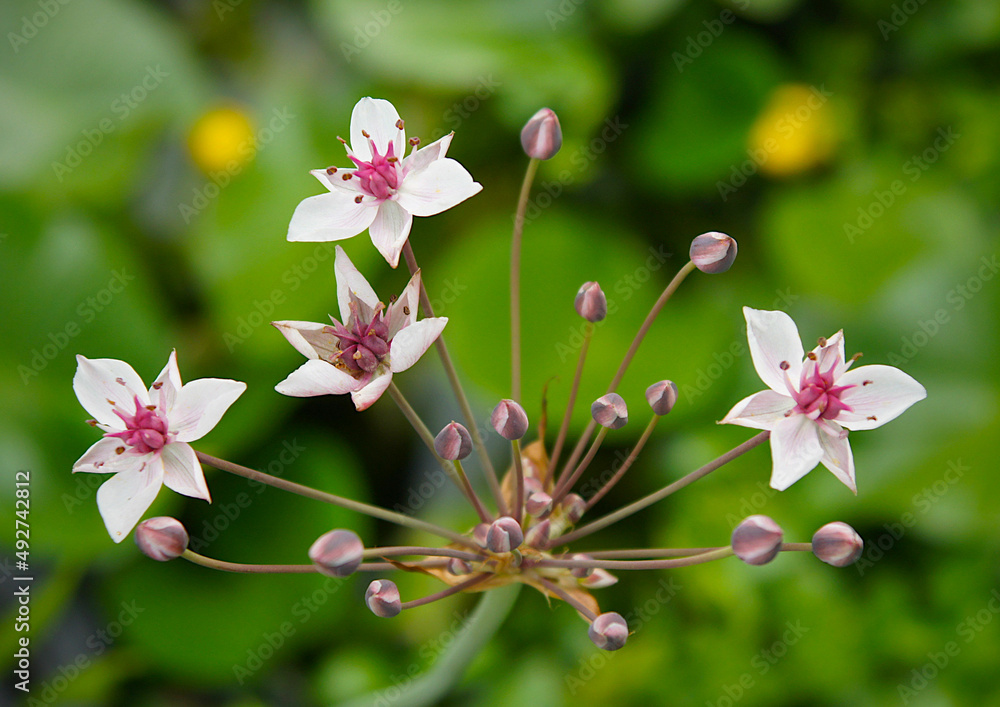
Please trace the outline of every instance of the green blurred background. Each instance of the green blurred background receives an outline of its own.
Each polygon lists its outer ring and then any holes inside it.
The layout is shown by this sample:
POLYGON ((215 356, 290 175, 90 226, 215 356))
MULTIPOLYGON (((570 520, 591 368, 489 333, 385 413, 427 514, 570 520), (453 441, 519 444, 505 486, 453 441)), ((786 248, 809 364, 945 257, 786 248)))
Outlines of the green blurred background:
MULTIPOLYGON (((476 599, 460 596, 384 621, 363 609, 364 577, 334 583, 312 576, 231 576, 180 563, 157 564, 107 536, 93 499, 99 477, 73 477, 70 465, 96 438, 71 390, 75 354, 125 359, 149 382, 176 347, 183 376, 244 379, 250 388, 198 448, 296 480, 463 528, 474 520, 451 488, 441 488, 417 439, 388 398, 359 415, 346 398, 288 399, 272 390, 302 359, 266 322, 273 319, 319 320, 336 309, 331 247, 285 242, 287 223, 298 201, 323 190, 307 170, 347 162, 336 136, 347 135, 351 108, 362 95, 389 98, 424 143, 455 129, 452 152, 485 187, 480 195, 433 219, 416 219, 411 238, 459 368, 482 420, 508 389, 507 263, 512 212, 526 160, 519 149, 519 127, 543 104, 557 110, 565 133, 563 151, 539 170, 524 242, 525 404, 536 423, 546 382, 553 419, 565 405, 581 329, 571 301, 582 281, 599 280, 612 301, 612 315, 597 331, 580 399, 600 395, 642 318, 701 231, 723 230, 739 240, 740 256, 726 275, 693 274, 664 312, 620 389, 632 406, 633 423, 610 436, 593 468, 597 474, 630 448, 645 425, 644 386, 663 377, 677 381, 683 395, 632 472, 598 508, 607 511, 669 482, 749 437, 746 429, 714 425, 736 401, 762 387, 744 350, 743 305, 788 310, 807 342, 844 328, 849 352, 901 367, 926 386, 929 398, 881 430, 852 435, 860 492, 856 498, 822 468, 780 495, 768 490, 769 454, 760 448, 677 496, 579 544, 580 548, 725 544, 737 519, 758 511, 773 516, 796 542, 833 519, 854 524, 869 545, 861 565, 838 570, 798 553, 757 569, 733 560, 667 573, 627 573, 597 597, 638 629, 625 649, 611 656, 595 650, 575 612, 529 591, 444 704, 943 705, 1000 704, 1000 574, 997 533, 997 204, 1000 199, 1000 3, 974 0, 939 3, 624 0, 373 2, 16 0, 0 10, 0 279, 4 300, 0 336, 4 529, 0 546, 11 555, 15 470, 31 471, 32 697, 41 705, 329 705, 376 688, 402 688, 443 651, 476 599)), ((208 469, 213 505, 163 492, 149 513, 181 517, 206 554, 233 561, 301 562, 312 539, 333 527, 350 527, 370 544, 412 541, 412 534, 208 469)), ((433 429, 458 416, 433 353, 398 381, 433 429)), ((389 269, 364 234, 343 244, 383 298, 402 289, 407 273, 389 269)), ((21 699, 10 687, 14 645, 11 565, 2 574, 4 701, 21 699)), ((431 579, 399 577, 406 598, 436 590, 431 579)))

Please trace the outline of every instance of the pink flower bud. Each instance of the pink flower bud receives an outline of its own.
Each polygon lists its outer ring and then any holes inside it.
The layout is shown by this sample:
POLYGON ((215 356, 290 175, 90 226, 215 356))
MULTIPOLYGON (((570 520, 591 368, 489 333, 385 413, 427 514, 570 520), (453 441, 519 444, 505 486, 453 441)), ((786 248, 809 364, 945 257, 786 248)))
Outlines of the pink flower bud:
POLYGON ((725 272, 732 266, 737 254, 737 243, 733 238, 725 234, 717 232, 710 232, 698 236, 692 241, 690 252, 690 258, 697 268, 703 272, 713 274, 725 272))
MULTIPOLYGON (((594 567, 573 567, 570 571, 571 575, 579 579, 585 579, 593 574, 595 569, 594 567)), ((583 553, 577 553, 572 555, 569 559, 578 560, 593 561, 592 557, 583 553)))
POLYGON ((382 579, 372 581, 366 591, 365 598, 366 606, 377 616, 385 618, 393 617, 401 613, 401 604, 399 590, 395 583, 389 580, 382 579))
POLYGON ((561 147, 562 141, 561 127, 557 116, 550 108, 542 108, 532 116, 522 130, 521 135, 521 144, 526 154, 533 159, 547 160, 553 157, 561 147))
POLYGON ((471 573, 472 567, 470 563, 459 558, 450 558, 447 565, 448 572, 453 575, 460 576, 471 573))
POLYGON ((595 323, 604 319, 607 314, 607 299, 597 282, 590 281, 581 286, 575 298, 574 304, 578 314, 589 322, 595 323))
POLYGON ((525 510, 528 515, 538 518, 544 517, 549 514, 552 508, 553 499, 548 493, 541 491, 531 493, 526 497, 525 504, 525 510))
POLYGON ((135 542, 143 554, 157 561, 168 561, 181 556, 186 549, 189 541, 188 533, 182 524, 177 520, 171 517, 155 517, 143 521, 135 528, 135 542))
POLYGON ((610 651, 618 650, 624 646, 629 634, 627 623, 621 615, 615 612, 608 612, 598 616, 591 624, 588 634, 593 643, 599 648, 610 651))
POLYGON ((547 545, 550 536, 551 528, 550 521, 546 519, 528 529, 525 535, 525 544, 532 547, 541 548, 547 545))
POLYGON ((735 555, 745 562, 752 565, 763 565, 774 559, 780 550, 783 538, 783 532, 773 519, 763 515, 753 515, 744 519, 734 530, 732 534, 731 544, 735 555))
POLYGON ((645 394, 647 401, 655 414, 661 416, 668 414, 676 403, 678 396, 678 390, 676 384, 669 380, 666 380, 655 383, 648 387, 645 394))
POLYGON ((524 542, 524 536, 520 525, 514 518, 507 516, 502 516, 492 523, 487 534, 487 548, 493 553, 505 553, 514 550, 524 542))
POLYGON ((479 523, 474 527, 472 535, 474 542, 482 548, 487 548, 487 537, 490 527, 490 525, 486 523, 479 523))
POLYGON ((832 522, 818 529, 812 539, 812 549, 815 556, 824 562, 836 567, 844 567, 852 564, 858 560, 863 552, 864 544, 859 534, 848 524, 841 522, 832 522))
POLYGON ((453 421, 444 427, 434 440, 434 446, 437 453, 444 459, 451 461, 466 459, 472 451, 472 441, 470 433, 463 425, 453 421))
POLYGON ((576 523, 582 516, 586 509, 586 503, 582 497, 574 493, 568 493, 561 502, 560 506, 565 516, 570 523, 576 523))
POLYGON ((309 558, 317 567, 322 574, 335 577, 345 577, 355 573, 362 561, 364 546, 358 535, 351 530, 337 529, 324 534, 313 543, 308 552, 309 558))
POLYGON ((525 434, 529 425, 526 413, 521 405, 511 399, 504 399, 494 409, 491 416, 491 423, 498 434, 509 440, 520 440, 525 434))
POLYGON ((591 413, 595 422, 607 428, 616 430, 621 428, 628 422, 628 413, 626 403, 622 397, 616 393, 609 393, 595 400, 591 407, 591 413))
POLYGON ((618 578, 603 568, 595 568, 590 575, 583 579, 579 580, 580 585, 588 589, 599 589, 611 586, 618 582, 618 578))

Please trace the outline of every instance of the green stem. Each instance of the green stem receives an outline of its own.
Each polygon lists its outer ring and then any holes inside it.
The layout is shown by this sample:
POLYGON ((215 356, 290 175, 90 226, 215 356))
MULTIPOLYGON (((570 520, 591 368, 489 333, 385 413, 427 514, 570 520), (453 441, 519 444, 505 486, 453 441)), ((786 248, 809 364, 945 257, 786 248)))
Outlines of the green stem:
POLYGON ((521 333, 520 310, 520 281, 521 247, 525 214, 531 187, 540 161, 535 158, 531 158, 523 181, 515 214, 512 238, 510 280, 511 322, 511 358, 512 380, 512 399, 521 402, 521 333))

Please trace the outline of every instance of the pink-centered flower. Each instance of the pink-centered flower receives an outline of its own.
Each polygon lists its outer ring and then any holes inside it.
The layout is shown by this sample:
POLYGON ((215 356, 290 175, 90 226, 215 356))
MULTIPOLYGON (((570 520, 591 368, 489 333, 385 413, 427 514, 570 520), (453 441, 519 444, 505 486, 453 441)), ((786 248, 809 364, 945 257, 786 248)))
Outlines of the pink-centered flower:
POLYGON ((380 301, 368 282, 354 266, 343 250, 336 246, 335 271, 341 320, 331 317, 332 325, 298 321, 271 322, 308 361, 275 387, 280 394, 299 397, 350 393, 357 409, 364 410, 374 403, 389 386, 393 374, 407 370, 418 360, 441 333, 448 320, 444 317, 417 319, 420 285, 420 272, 415 273, 399 297, 386 306, 380 301))
POLYGON ((91 423, 106 434, 75 462, 72 472, 115 473, 97 491, 97 505, 112 539, 117 543, 125 538, 153 502, 162 485, 184 495, 211 501, 201 466, 189 442, 199 439, 212 430, 230 406, 246 389, 246 383, 224 379, 199 379, 182 385, 176 361, 176 352, 172 352, 166 365, 148 391, 138 374, 125 362, 112 359, 88 359, 79 355, 73 386, 80 403, 93 418, 91 423))
POLYGON ((298 205, 290 222, 287 240, 292 241, 334 241, 353 237, 368 228, 373 243, 394 269, 411 228, 413 216, 430 216, 445 211, 479 192, 482 188, 458 162, 445 156, 454 134, 448 135, 420 149, 416 140, 407 141, 403 122, 389 101, 365 97, 353 109, 350 128, 351 144, 344 142, 348 156, 356 167, 344 169, 333 167, 311 171, 331 193, 307 198, 298 205), (411 153, 403 157, 408 144, 413 146, 411 153))
POLYGON ((926 390, 909 375, 891 366, 871 365, 850 369, 857 357, 846 361, 842 330, 828 339, 820 339, 817 347, 805 356, 796 325, 788 315, 779 311, 763 311, 744 307, 751 356, 757 372, 768 388, 739 402, 721 422, 770 431, 773 466, 771 486, 782 491, 821 463, 852 491, 857 493, 852 452, 847 438, 849 430, 865 430, 878 427, 895 418, 913 404, 926 397, 926 390))

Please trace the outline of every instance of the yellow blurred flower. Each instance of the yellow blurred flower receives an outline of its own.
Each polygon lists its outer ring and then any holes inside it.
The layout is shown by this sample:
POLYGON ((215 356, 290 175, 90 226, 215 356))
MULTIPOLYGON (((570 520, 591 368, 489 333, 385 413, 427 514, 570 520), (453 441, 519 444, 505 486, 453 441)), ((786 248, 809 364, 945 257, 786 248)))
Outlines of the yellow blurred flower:
POLYGON ((225 170, 233 175, 252 160, 256 152, 256 147, 253 126, 248 116, 236 107, 228 106, 215 108, 202 115, 191 129, 188 138, 188 146, 192 159, 206 174, 225 170))
POLYGON ((829 103, 830 93, 825 88, 800 84, 784 84, 773 91, 765 107, 751 128, 748 139, 750 153, 758 164, 761 172, 772 176, 783 177, 806 171, 826 161, 832 155, 837 139, 837 131, 829 103))

